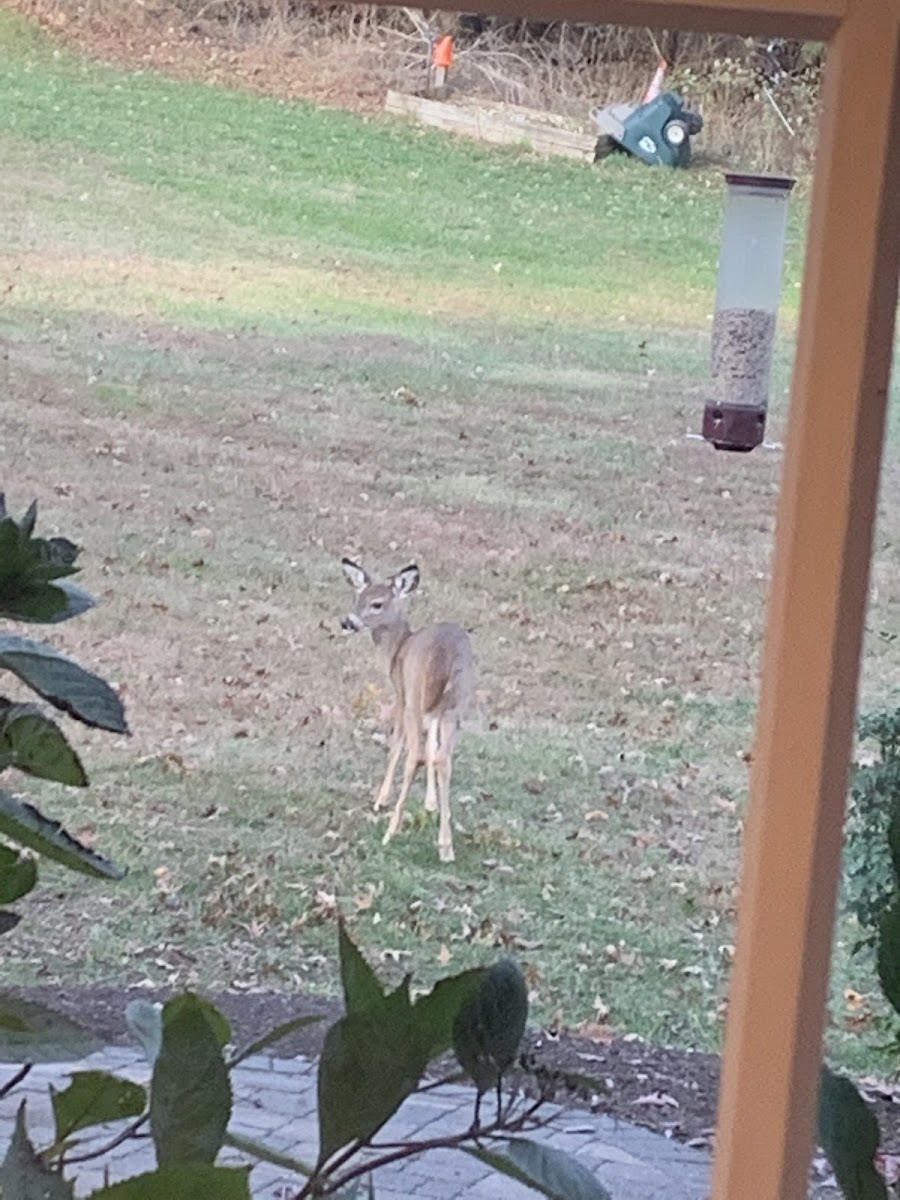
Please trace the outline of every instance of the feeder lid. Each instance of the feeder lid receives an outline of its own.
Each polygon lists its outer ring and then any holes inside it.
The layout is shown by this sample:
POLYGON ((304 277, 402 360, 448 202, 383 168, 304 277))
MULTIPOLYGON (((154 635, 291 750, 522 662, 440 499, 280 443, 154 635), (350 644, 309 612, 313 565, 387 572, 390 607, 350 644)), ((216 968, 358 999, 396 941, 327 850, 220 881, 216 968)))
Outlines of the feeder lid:
POLYGON ((725 174, 725 181, 729 186, 748 187, 777 191, 789 191, 793 189, 796 180, 792 178, 772 175, 761 175, 733 173, 725 174))

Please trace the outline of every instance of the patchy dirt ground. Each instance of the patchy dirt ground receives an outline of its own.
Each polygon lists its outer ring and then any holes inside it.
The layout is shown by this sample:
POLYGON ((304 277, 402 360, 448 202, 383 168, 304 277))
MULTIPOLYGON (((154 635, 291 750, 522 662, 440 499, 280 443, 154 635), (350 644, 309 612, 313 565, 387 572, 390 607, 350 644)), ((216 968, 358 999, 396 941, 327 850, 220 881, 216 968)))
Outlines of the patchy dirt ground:
POLYGON ((250 40, 223 22, 208 17, 193 21, 175 6, 164 2, 130 7, 127 21, 118 13, 81 5, 60 4, 50 0, 4 0, 8 7, 20 11, 96 59, 130 68, 152 68, 175 78, 194 80, 295 100, 299 99, 358 112, 380 111, 389 83, 375 42, 369 44, 361 37, 345 41, 307 35, 301 43, 284 31, 280 37, 262 32, 250 40))

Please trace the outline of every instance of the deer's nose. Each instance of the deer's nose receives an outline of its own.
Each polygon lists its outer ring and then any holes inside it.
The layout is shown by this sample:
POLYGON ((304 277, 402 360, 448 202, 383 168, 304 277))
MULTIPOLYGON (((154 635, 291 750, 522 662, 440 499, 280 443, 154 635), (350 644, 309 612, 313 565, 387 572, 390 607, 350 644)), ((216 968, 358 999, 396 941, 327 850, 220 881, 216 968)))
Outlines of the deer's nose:
POLYGON ((357 632, 363 628, 363 624, 355 614, 351 613, 346 615, 341 621, 341 628, 346 631, 357 632))

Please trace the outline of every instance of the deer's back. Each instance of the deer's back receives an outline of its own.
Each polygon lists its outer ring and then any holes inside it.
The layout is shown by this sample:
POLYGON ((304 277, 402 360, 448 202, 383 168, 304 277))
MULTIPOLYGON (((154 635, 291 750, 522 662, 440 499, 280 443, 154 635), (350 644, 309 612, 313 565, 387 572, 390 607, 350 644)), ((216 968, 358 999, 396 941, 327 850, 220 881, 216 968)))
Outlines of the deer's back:
POLYGON ((422 713, 464 709, 470 700, 474 689, 475 662, 471 641, 468 634, 461 626, 450 623, 436 623, 410 634, 401 648, 395 668, 399 676, 397 681, 408 699, 419 698, 422 713))

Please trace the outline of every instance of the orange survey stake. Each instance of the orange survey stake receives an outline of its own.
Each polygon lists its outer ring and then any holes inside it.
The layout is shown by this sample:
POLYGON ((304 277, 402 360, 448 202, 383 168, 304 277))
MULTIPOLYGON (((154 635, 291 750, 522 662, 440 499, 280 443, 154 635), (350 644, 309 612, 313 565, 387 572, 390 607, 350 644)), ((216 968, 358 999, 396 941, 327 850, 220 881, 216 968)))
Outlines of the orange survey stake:
POLYGON ((451 67, 453 58, 453 40, 451 35, 445 34, 438 38, 434 44, 433 51, 433 68, 446 70, 451 67))

